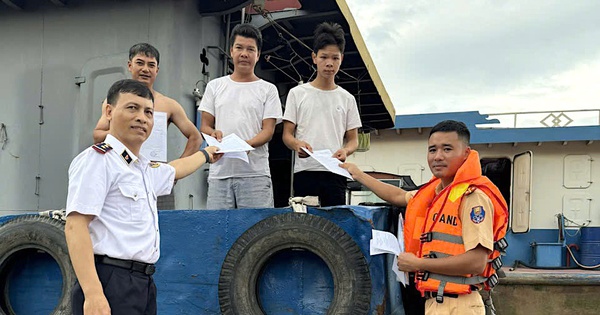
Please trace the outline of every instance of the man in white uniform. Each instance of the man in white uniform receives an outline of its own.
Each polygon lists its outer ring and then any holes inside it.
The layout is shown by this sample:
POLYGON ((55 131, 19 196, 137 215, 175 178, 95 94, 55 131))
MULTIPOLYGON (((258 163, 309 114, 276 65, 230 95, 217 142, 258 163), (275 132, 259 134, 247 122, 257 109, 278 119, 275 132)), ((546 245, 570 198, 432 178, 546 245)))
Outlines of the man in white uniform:
POLYGON ((209 183, 207 205, 207 209, 260 208, 270 208, 274 207, 273 192, 268 157, 268 143, 272 138, 276 124, 281 121, 282 110, 277 89, 274 85, 259 78, 253 72, 259 57, 262 44, 262 35, 256 27, 249 24, 239 24, 232 31, 230 52, 234 66, 233 74, 210 81, 207 86, 199 108, 202 113, 201 131, 220 140, 230 134, 235 134, 256 149, 248 152, 249 163, 235 158, 221 160, 210 167, 208 182, 209 183))
POLYGON ((112 85, 108 93, 107 100, 106 118, 111 122, 109 132, 105 140, 83 151, 73 160, 69 169, 69 184, 66 210, 67 214, 65 233, 72 264, 78 280, 72 292, 72 304, 73 314, 124 314, 156 314, 156 288, 153 281, 154 265, 160 254, 160 240, 157 209, 157 197, 170 193, 175 180, 189 175, 206 162, 219 160, 220 155, 214 154, 216 147, 208 147, 189 156, 166 164, 152 162, 139 153, 141 146, 153 129, 153 97, 151 91, 143 84, 134 80, 121 80, 112 85))

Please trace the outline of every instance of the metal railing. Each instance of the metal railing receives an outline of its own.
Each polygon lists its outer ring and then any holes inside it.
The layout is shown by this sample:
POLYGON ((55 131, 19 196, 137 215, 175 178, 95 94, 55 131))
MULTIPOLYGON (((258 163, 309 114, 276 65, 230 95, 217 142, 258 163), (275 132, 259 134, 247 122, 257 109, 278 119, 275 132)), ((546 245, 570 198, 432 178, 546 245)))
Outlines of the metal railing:
POLYGON ((570 110, 548 111, 517 112, 503 113, 488 113, 489 119, 498 119, 501 123, 493 124, 478 124, 478 127, 489 128, 526 128, 563 127, 586 126, 600 126, 600 109, 587 109, 583 110, 570 110))

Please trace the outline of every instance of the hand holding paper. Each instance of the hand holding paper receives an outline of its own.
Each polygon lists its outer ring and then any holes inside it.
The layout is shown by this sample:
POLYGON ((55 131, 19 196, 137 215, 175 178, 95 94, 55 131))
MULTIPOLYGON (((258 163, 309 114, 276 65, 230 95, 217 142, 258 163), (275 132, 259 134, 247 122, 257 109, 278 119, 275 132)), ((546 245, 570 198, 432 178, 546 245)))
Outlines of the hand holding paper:
POLYGON ((216 138, 204 133, 202 134, 208 145, 213 146, 217 146, 220 150, 216 153, 224 153, 223 158, 237 158, 249 163, 249 160, 246 152, 254 150, 255 149, 245 141, 235 134, 230 134, 224 137, 220 143, 216 138))
POLYGON ((321 164, 331 172, 348 178, 352 180, 353 178, 347 170, 340 167, 339 164, 343 162, 337 159, 332 157, 331 151, 327 149, 323 150, 320 150, 312 152, 303 147, 302 149, 310 156, 314 158, 321 164))
POLYGON ((386 254, 385 253, 394 255, 394 260, 392 268, 393 271, 396 275, 399 282, 406 286, 408 282, 406 273, 399 270, 397 264, 397 255, 403 252, 404 245, 403 244, 403 238, 398 239, 391 233, 383 231, 376 230, 372 230, 372 238, 370 241, 370 255, 386 254))

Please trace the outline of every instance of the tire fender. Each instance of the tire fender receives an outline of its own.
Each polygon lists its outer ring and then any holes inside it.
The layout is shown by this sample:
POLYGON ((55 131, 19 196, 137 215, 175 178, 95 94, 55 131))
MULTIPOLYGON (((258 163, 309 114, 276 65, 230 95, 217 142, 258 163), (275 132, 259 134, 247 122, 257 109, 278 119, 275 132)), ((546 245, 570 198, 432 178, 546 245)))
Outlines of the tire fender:
POLYGON ((15 259, 20 251, 33 249, 43 251, 53 257, 60 269, 63 277, 62 281, 61 296, 57 305, 50 315, 71 314, 71 302, 70 293, 76 279, 69 257, 64 231, 64 222, 54 219, 37 215, 23 215, 10 220, 0 226, 0 281, 3 285, 0 286, 0 314, 14 314, 9 302, 7 288, 4 284, 13 265, 20 263, 15 259))
POLYGON ((231 247, 222 265, 218 288, 219 301, 222 313, 227 315, 232 314, 259 315, 263 314, 258 301, 257 282, 261 271, 270 258, 280 251, 293 248, 302 248, 319 256, 328 266, 332 274, 334 286, 334 295, 327 314, 367 314, 370 308, 371 294, 371 281, 369 267, 360 248, 344 230, 327 219, 315 215, 299 213, 287 213, 270 217, 259 222, 242 234, 231 247))

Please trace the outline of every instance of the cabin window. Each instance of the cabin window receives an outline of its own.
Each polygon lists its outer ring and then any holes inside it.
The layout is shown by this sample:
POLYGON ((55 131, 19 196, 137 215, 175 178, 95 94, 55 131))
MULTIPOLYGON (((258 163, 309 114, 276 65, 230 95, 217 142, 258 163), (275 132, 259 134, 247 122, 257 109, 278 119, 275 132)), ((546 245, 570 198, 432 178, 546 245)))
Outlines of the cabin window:
POLYGON ((562 213, 564 217, 569 219, 565 223, 566 226, 576 226, 589 225, 591 222, 592 207, 591 206, 592 196, 586 193, 582 192, 572 192, 564 195, 563 198, 562 213))
POLYGON ((568 155, 564 157, 563 172, 563 187, 570 189, 581 189, 588 188, 591 184, 591 168, 592 158, 588 155, 568 155))

